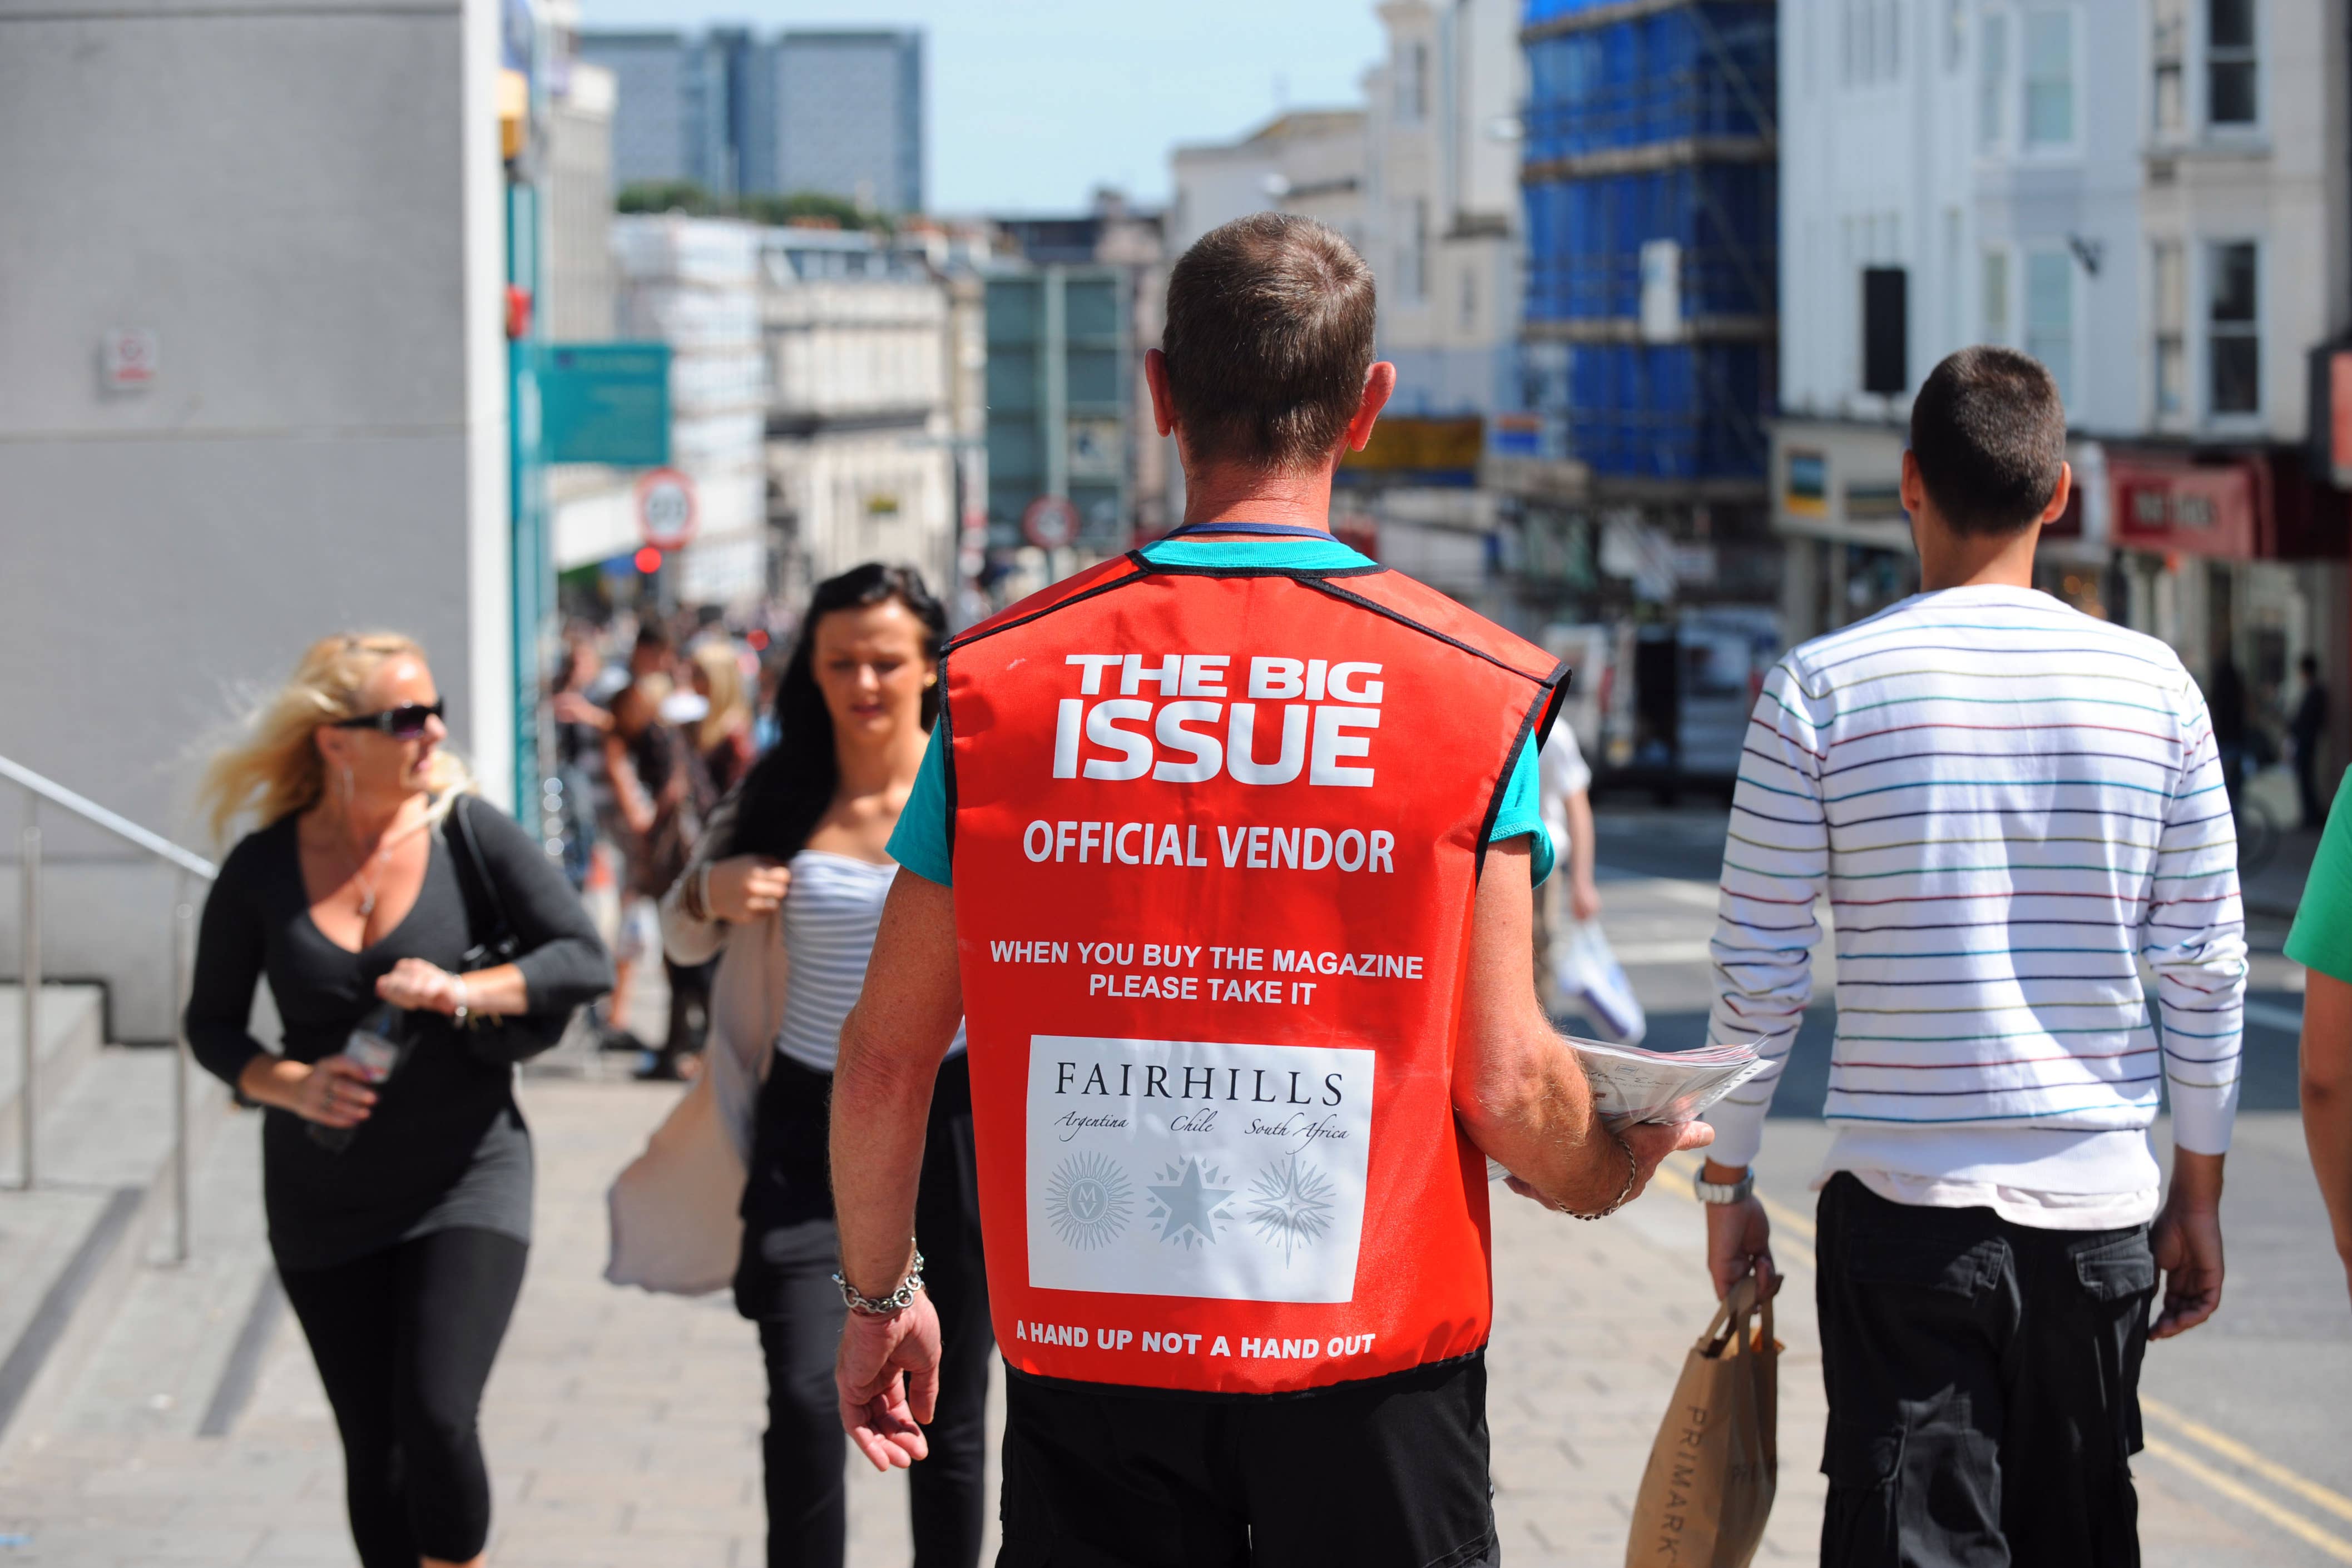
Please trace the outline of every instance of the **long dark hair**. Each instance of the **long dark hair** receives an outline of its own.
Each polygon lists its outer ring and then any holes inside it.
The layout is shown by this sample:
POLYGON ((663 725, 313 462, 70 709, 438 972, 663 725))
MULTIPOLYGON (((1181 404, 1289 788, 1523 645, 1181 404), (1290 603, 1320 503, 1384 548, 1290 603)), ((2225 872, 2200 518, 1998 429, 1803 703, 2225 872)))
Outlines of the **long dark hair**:
MULTIPOLYGON (((947 613, 913 568, 867 562, 822 582, 814 590, 772 704, 778 738, 748 774, 738 810, 730 853, 759 853, 786 862, 798 853, 830 805, 840 781, 832 718, 814 674, 814 642, 819 621, 833 612, 867 608, 896 600, 924 626, 923 649, 928 659, 938 661, 947 633, 947 613)), ((940 705, 940 690, 933 685, 922 693, 921 722, 927 731, 936 723, 940 705)))

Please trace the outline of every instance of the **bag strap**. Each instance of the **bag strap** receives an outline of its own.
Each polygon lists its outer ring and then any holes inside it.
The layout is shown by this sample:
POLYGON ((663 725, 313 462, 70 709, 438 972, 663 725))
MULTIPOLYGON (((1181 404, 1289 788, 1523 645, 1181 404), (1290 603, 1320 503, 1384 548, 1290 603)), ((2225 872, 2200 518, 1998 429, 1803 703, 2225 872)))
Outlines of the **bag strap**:
POLYGON ((455 862, 470 923, 478 931, 487 924, 489 933, 473 944, 478 950, 492 951, 519 940, 495 880, 488 872, 467 813, 470 798, 461 794, 453 803, 446 821, 455 827, 455 862), (488 920, 480 918, 487 912, 488 920))
MULTIPOLYGON (((1721 1355, 1727 1345, 1742 1345, 1748 1341, 1747 1323, 1759 1311, 1756 1277, 1752 1273, 1739 1279, 1726 1294, 1699 1341, 1697 1349, 1710 1357, 1721 1355)), ((1768 1299, 1760 1304, 1767 1334, 1770 1332, 1770 1306, 1768 1299)))

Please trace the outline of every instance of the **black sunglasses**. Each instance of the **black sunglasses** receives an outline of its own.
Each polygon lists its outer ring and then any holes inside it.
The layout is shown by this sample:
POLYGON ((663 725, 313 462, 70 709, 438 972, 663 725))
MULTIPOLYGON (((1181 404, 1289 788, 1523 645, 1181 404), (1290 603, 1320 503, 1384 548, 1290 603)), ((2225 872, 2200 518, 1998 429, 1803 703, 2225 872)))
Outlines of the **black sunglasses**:
POLYGON ((342 729, 373 729, 396 738, 412 739, 423 735, 431 720, 444 717, 446 710, 446 698, 428 705, 410 704, 373 713, 331 721, 329 727, 342 729))

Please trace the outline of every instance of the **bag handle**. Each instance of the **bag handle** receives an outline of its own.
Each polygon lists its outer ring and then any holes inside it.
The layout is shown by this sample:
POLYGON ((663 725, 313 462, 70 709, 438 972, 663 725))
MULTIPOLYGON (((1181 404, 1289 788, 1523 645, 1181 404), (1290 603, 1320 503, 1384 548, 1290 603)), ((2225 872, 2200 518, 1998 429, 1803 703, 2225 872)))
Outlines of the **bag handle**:
POLYGON ((1752 1272, 1738 1279, 1724 1297, 1696 1348, 1711 1359, 1722 1355, 1727 1348, 1748 1348, 1752 1343, 1747 1328, 1751 1318, 1759 1317, 1763 1336, 1769 1341, 1774 1331, 1770 1297, 1759 1298, 1759 1281, 1752 1272))
POLYGON ((478 936, 461 961, 469 972, 512 959, 520 945, 494 877, 489 873, 467 810, 471 798, 461 794, 453 802, 446 821, 455 827, 456 862, 470 924, 482 913, 481 905, 487 903, 488 935, 478 936))

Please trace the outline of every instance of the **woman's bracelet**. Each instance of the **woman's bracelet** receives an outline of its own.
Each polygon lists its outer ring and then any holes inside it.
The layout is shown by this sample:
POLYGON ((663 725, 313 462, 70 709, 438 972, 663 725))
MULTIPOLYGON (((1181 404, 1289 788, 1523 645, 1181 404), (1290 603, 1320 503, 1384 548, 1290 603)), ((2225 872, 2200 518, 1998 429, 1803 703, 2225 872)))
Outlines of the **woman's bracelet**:
POLYGON ((461 1028, 467 1027, 471 1014, 468 989, 463 976, 452 976, 457 990, 457 1001, 452 1016, 454 1027, 461 1028))

